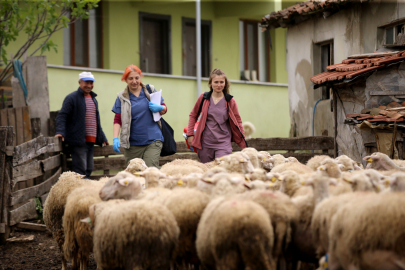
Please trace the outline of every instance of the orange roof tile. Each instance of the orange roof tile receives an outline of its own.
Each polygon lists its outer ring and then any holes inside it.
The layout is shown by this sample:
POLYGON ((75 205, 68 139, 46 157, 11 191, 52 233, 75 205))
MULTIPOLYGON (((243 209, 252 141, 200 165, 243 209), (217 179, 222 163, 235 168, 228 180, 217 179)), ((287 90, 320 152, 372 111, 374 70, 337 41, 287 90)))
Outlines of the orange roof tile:
POLYGON ((351 79, 356 76, 375 70, 382 68, 388 64, 399 63, 405 60, 405 51, 401 51, 397 53, 392 53, 388 56, 382 56, 381 54, 377 54, 374 58, 368 54, 363 58, 356 56, 352 56, 358 58, 351 58, 343 60, 342 63, 332 65, 327 67, 327 71, 316 75, 310 78, 311 81, 316 84, 322 84, 326 82, 336 81, 346 79, 351 79))

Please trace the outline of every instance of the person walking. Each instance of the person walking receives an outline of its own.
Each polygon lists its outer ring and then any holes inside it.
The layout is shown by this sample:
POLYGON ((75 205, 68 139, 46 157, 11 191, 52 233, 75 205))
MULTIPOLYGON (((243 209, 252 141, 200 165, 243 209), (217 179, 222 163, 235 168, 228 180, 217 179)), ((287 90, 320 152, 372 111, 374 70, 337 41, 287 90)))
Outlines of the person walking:
POLYGON ((100 117, 96 98, 97 94, 92 91, 94 86, 94 75, 90 72, 83 72, 79 74, 79 87, 77 91, 71 93, 65 97, 62 107, 56 118, 56 133, 55 137, 61 137, 63 142, 67 144, 71 154, 72 160, 72 171, 76 172, 83 175, 88 179, 93 171, 94 165, 93 152, 94 154, 94 144, 102 146, 109 145, 108 141, 102 129, 100 122, 100 117))
MULTIPOLYGON (((159 119, 158 123, 154 121, 152 113, 158 112, 162 115, 167 112, 167 106, 163 103, 164 99, 161 99, 161 104, 157 104, 150 102, 150 95, 148 90, 141 80, 143 76, 142 72, 136 65, 130 65, 125 70, 121 80, 127 83, 126 88, 117 94, 117 98, 112 110, 115 114, 113 129, 113 148, 115 152, 120 153, 119 147, 124 147, 125 161, 127 165, 131 159, 138 158, 143 159, 148 167, 155 167, 160 168, 159 163, 159 159, 164 140, 161 130, 161 124, 159 119), (121 141, 118 139, 119 133, 121 141)), ((155 92, 153 85, 149 85, 151 92, 155 92)))
POLYGON ((215 69, 210 73, 209 84, 210 91, 201 94, 197 100, 189 116, 187 135, 188 144, 196 148, 199 158, 202 163, 207 163, 221 157, 232 153, 232 148, 231 141, 235 142, 242 148, 246 148, 247 144, 245 140, 242 122, 238 109, 237 103, 229 93, 230 82, 223 71, 219 69, 215 69), (194 135, 194 126, 201 114, 198 126, 194 135))

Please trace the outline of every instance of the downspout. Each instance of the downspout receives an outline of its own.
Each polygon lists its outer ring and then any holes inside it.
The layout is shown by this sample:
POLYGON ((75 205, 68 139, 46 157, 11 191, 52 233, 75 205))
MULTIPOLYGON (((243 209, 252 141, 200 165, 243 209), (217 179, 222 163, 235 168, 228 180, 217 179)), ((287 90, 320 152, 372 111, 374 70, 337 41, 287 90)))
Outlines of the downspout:
POLYGON ((197 87, 197 98, 200 96, 201 92, 201 15, 200 4, 200 0, 196 0, 196 48, 197 46, 196 55, 196 61, 197 69, 196 67, 197 87))
MULTIPOLYGON (((318 100, 315 104, 313 111, 313 116, 312 131, 312 136, 314 136, 314 129, 315 115, 316 107, 319 102, 323 100, 322 98, 318 100)), ((314 150, 312 150, 312 153, 314 153, 314 150)))

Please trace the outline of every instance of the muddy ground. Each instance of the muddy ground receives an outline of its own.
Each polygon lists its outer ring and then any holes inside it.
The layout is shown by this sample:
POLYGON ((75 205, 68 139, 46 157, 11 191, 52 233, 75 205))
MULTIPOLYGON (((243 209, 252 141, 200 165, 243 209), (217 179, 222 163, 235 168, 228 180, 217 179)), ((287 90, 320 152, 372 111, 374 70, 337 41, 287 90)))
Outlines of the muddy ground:
MULTIPOLYGON (((62 265, 59 251, 56 243, 49 232, 44 232, 30 231, 21 229, 17 229, 12 233, 11 237, 24 238, 34 235, 34 240, 29 242, 20 243, 14 242, 8 242, 4 245, 0 245, 0 270, 46 270, 60 270, 62 265)), ((92 256, 91 256, 88 270, 96 270, 96 265, 92 256)), ((71 269, 71 265, 68 261, 68 269, 71 269)))

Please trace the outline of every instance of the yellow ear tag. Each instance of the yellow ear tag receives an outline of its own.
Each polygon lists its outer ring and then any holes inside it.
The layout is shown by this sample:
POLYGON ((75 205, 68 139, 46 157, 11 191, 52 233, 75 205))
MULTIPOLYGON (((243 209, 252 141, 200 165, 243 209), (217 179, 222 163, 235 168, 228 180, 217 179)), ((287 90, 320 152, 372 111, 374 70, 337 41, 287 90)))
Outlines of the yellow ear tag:
POLYGON ((301 185, 305 185, 305 181, 303 181, 302 180, 301 185))
POLYGON ((388 179, 385 180, 385 185, 388 187, 390 184, 390 180, 388 179))
POLYGON ((140 173, 139 172, 135 172, 134 175, 136 176, 140 176, 140 173))
POLYGON ((249 182, 250 180, 251 179, 247 176, 245 176, 245 180, 249 182))
POLYGON ((366 161, 368 161, 368 163, 372 163, 373 162, 372 158, 370 158, 366 161))
POLYGON ((324 167, 322 166, 318 168, 320 169, 318 170, 324 171, 324 167))
POLYGON ((277 179, 277 178, 273 176, 271 179, 272 182, 274 183, 277 179))
POLYGON ((178 186, 182 186, 184 182, 180 179, 177 183, 178 186))
POLYGON ((126 179, 124 182, 125 185, 128 185, 128 181, 126 179))
POLYGON ((269 183, 269 187, 273 187, 273 183, 269 183))
POLYGON ((381 191, 379 187, 380 186, 376 186, 376 191, 379 193, 381 191))
POLYGON ((241 157, 240 162, 243 162, 245 160, 242 158, 241 157))

